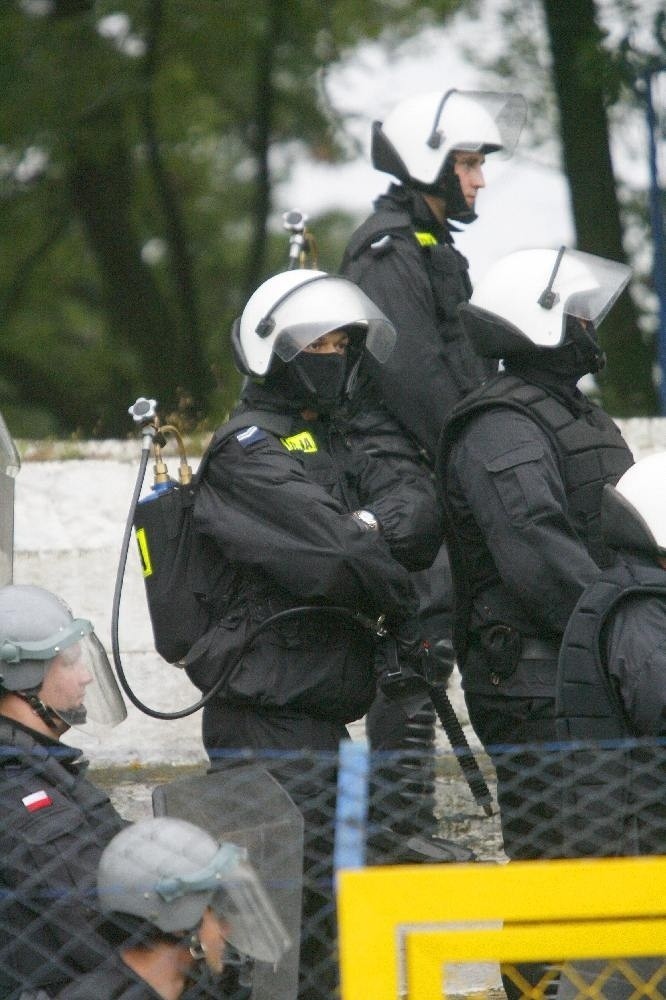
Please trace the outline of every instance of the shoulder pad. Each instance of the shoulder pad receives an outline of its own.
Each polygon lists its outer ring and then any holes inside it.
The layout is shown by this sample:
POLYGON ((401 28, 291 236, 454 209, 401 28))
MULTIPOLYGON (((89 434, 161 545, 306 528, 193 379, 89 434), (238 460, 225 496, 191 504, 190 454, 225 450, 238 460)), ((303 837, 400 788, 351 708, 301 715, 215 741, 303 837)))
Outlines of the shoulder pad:
POLYGON ((352 234, 345 255, 348 259, 353 260, 370 247, 373 253, 377 253, 376 246, 380 245, 379 254, 391 248, 393 237, 399 235, 405 238, 411 238, 412 226, 409 216, 405 212, 381 210, 374 213, 352 234), (386 240, 385 249, 381 249, 384 240, 386 240))
POLYGON ((234 435, 237 442, 246 450, 250 450, 268 439, 268 433, 255 425, 252 425, 239 431, 234 435))
POLYGON ((390 234, 386 234, 370 244, 369 249, 373 256, 379 257, 382 256, 391 250, 393 246, 394 240, 393 236, 390 234))

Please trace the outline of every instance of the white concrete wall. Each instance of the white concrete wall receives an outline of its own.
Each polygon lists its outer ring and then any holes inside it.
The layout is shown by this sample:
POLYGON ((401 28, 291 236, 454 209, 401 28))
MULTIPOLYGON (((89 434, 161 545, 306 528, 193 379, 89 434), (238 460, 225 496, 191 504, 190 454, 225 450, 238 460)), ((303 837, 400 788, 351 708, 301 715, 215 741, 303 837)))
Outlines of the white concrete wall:
MULTIPOLYGON (((90 618, 110 654, 110 620, 117 566, 127 512, 137 473, 140 445, 136 440, 44 445, 19 444, 23 464, 16 482, 14 582, 39 584, 63 596, 77 615, 90 618)), ((193 703, 200 695, 180 670, 164 662, 154 651, 137 551, 132 538, 122 598, 119 635, 123 661, 131 686, 142 700, 158 710, 170 712, 193 703)), ((200 741, 200 713, 177 721, 154 720, 128 704, 128 719, 97 745, 77 736, 77 742, 90 747, 95 763, 126 762, 195 762, 206 758, 200 741)), ((666 448, 666 419, 635 419, 619 422, 636 458, 666 448)), ((453 700, 462 715, 464 708, 457 684, 452 690, 453 700)), ((167 455, 167 461, 175 475, 178 462, 167 455)), ((362 733, 362 724, 354 725, 353 734, 362 733)), ((150 469, 145 479, 150 487, 150 469)))

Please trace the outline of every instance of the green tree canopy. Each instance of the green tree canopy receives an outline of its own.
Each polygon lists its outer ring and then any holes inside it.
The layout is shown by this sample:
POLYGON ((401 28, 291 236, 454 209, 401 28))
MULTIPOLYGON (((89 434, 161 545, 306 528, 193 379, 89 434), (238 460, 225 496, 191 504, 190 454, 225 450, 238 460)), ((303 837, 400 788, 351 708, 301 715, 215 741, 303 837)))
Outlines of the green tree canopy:
POLYGON ((222 417, 239 387, 227 346, 229 324, 259 281, 284 264, 286 241, 270 232, 273 187, 299 153, 333 162, 345 154, 342 134, 321 93, 322 72, 361 41, 381 37, 394 41, 430 22, 440 21, 460 2, 401 3, 300 0, 120 0, 20 0, 3 5, 0 17, 0 188, 4 221, 0 242, 0 382, 3 411, 14 434, 67 433, 122 435, 128 430, 127 406, 139 393, 158 397, 165 413, 176 411, 184 423, 222 417))

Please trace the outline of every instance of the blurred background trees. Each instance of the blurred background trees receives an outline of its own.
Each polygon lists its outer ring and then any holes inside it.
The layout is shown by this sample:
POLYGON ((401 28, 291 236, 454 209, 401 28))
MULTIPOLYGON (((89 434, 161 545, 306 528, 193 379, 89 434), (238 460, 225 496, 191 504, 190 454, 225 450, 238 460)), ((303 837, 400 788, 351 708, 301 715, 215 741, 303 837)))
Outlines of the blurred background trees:
MULTIPOLYGON (((279 224, 282 211, 296 206, 275 204, 275 189, 299 159, 334 163, 356 154, 342 120, 326 99, 326 74, 368 40, 393 46, 429 27, 469 21, 471 39, 484 3, 458 0, 424 2, 272 0, 5 0, 0 15, 0 198, 0 407, 14 436, 124 436, 130 431, 126 408, 141 393, 159 398, 164 414, 176 414, 185 429, 220 422, 233 402, 239 383, 228 350, 228 329, 250 293, 267 275, 286 266, 287 239, 279 224)), ((622 200, 608 155, 608 111, 636 98, 626 83, 628 59, 619 46, 607 48, 592 0, 575 0, 574 5, 538 1, 506 7, 501 51, 484 70, 507 89, 520 89, 531 60, 545 84, 534 97, 525 89, 533 122, 530 142, 562 140, 563 166, 570 181, 579 248, 620 259, 627 246, 625 213, 631 208, 646 232, 644 190, 622 200), (527 39, 517 6, 540 18, 549 57, 534 39, 527 39)), ((608 333, 609 373, 601 388, 616 415, 656 412, 653 380, 655 303, 647 295, 635 302, 625 295, 621 322, 608 333)), ((341 210, 310 221, 320 249, 320 267, 335 269, 355 221, 341 210)))

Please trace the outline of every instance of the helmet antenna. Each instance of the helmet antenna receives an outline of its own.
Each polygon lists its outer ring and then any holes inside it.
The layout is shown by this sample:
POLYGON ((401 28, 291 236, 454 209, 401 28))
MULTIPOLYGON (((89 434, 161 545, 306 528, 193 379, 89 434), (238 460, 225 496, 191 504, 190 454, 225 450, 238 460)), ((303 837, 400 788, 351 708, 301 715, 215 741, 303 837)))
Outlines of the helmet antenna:
POLYGON ((556 277, 566 248, 565 246, 561 246, 559 250, 550 276, 547 285, 540 295, 537 301, 539 305, 548 310, 552 309, 559 297, 552 289, 556 277))
POLYGON ((445 104, 450 95, 457 92, 456 88, 451 88, 444 93, 439 102, 435 116, 431 133, 427 140, 427 145, 432 149, 436 150, 440 147, 444 137, 439 129, 439 122, 445 104))

